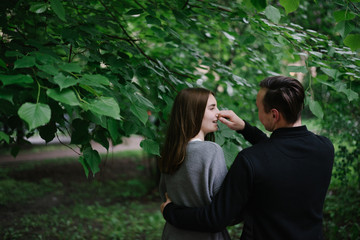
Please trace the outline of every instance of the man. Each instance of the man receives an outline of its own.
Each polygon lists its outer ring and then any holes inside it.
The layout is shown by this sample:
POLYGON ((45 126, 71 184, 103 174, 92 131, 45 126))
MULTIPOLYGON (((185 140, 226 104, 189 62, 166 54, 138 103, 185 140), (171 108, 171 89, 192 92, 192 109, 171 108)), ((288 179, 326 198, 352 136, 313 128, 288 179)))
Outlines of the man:
POLYGON ((177 227, 190 230, 219 232, 238 219, 243 219, 245 225, 240 239, 264 239, 268 240, 295 239, 322 239, 322 213, 324 201, 330 181, 334 157, 334 149, 332 143, 326 138, 315 134, 307 130, 306 126, 301 125, 301 112, 304 102, 304 90, 300 82, 292 78, 280 76, 266 78, 261 82, 256 101, 259 119, 267 131, 273 132, 269 138, 257 128, 252 126, 238 117, 231 111, 221 111, 219 120, 232 129, 243 135, 253 146, 243 150, 238 154, 227 175, 220 190, 209 206, 198 208, 189 208, 175 205, 169 198, 161 207, 164 217, 169 223, 177 227))

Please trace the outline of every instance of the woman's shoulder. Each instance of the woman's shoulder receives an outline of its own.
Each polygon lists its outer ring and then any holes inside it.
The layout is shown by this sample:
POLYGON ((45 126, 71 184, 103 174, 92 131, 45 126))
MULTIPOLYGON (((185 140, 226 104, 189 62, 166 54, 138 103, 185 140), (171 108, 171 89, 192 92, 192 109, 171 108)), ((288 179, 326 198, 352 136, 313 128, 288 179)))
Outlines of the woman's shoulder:
POLYGON ((222 151, 222 149, 220 145, 214 142, 208 141, 193 141, 188 144, 188 149, 202 151, 213 152, 218 151, 222 151))

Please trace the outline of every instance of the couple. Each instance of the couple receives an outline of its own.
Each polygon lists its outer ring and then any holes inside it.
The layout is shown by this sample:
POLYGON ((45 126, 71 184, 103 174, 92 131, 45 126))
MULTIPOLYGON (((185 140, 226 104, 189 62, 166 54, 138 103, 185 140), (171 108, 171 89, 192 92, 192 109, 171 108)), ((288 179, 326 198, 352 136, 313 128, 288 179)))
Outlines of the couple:
POLYGON ((310 132, 301 122, 301 112, 304 102, 304 90, 300 82, 293 78, 277 76, 267 78, 261 81, 256 100, 259 119, 266 129, 272 133, 269 138, 257 128, 244 121, 231 111, 218 111, 214 94, 204 89, 186 89, 181 91, 176 98, 172 110, 169 128, 159 166, 162 173, 160 184, 160 194, 164 202, 160 207, 167 222, 163 231, 163 239, 230 239, 225 227, 244 221, 244 226, 241 239, 322 239, 322 212, 325 197, 330 181, 334 156, 333 144, 326 138, 310 132), (253 146, 240 151, 227 173, 223 152, 220 146, 208 140, 214 140, 213 132, 217 130, 217 119, 225 124, 231 129, 244 136, 253 146))

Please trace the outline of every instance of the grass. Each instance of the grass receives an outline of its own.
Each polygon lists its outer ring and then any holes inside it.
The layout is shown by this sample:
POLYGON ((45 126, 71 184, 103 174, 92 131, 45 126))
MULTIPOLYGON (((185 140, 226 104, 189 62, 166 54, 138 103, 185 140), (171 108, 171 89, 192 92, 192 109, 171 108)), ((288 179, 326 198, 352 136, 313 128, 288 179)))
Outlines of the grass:
MULTIPOLYGON (((62 159, 39 161, 10 165, 0 166, 0 239, 123 239, 160 239, 165 222, 159 210, 160 201, 154 176, 149 169, 149 159, 140 151, 128 151, 107 156, 107 164, 95 178, 86 179, 80 163, 75 159, 62 159)), ((360 231, 360 195, 359 188, 352 182, 345 186, 338 180, 333 178, 326 200, 324 210, 324 225, 325 239, 330 240, 341 239, 360 240, 360 231)), ((228 228, 230 235, 233 239, 238 239, 242 230, 242 223, 228 228)))

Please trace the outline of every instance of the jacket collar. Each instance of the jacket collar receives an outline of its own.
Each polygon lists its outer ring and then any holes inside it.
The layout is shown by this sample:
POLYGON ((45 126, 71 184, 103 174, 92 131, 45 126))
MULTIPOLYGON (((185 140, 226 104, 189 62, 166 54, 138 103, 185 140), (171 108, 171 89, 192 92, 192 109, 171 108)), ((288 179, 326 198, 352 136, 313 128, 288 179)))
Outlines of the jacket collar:
POLYGON ((302 136, 305 134, 306 134, 310 133, 305 125, 303 125, 301 126, 296 127, 280 128, 274 130, 270 137, 270 138, 274 138, 293 137, 302 136))

